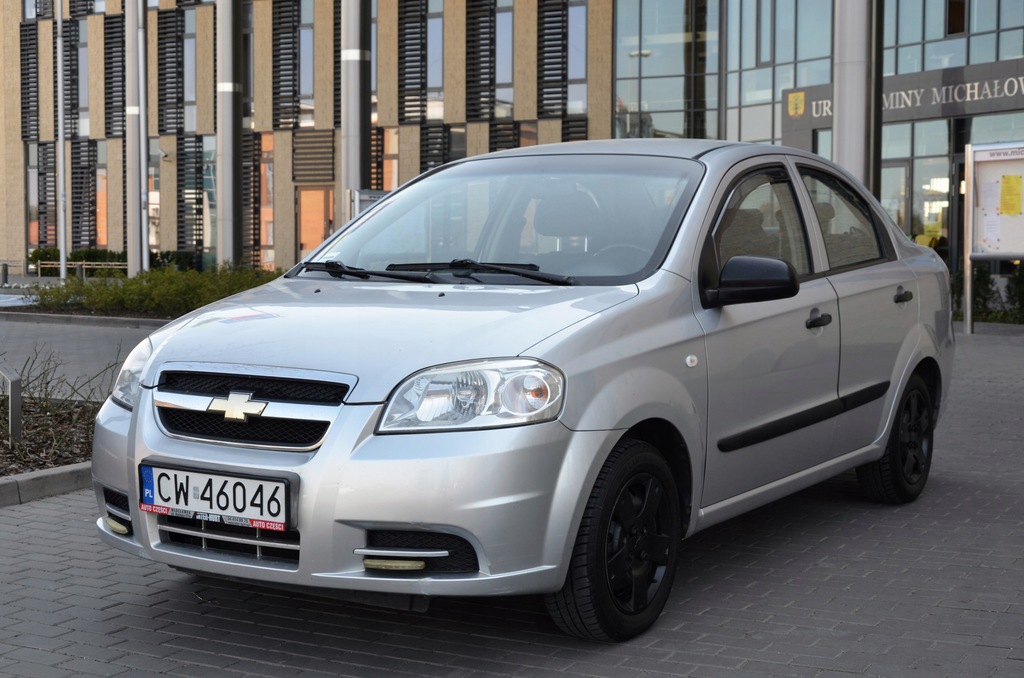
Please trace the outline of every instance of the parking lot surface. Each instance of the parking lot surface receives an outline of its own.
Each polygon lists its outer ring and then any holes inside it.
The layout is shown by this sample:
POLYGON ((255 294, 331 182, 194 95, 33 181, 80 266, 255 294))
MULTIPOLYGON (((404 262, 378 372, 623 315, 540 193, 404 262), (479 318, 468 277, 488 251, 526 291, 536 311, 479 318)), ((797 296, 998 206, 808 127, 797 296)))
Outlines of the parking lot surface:
POLYGON ((681 567, 665 614, 651 631, 625 644, 591 644, 560 635, 537 598, 436 600, 427 613, 399 612, 194 577, 101 546, 94 529, 96 509, 91 493, 83 491, 0 509, 0 676, 367 676, 424 676, 454 678, 501 676, 810 676, 1024 677, 1024 327, 979 326, 974 335, 960 335, 948 406, 935 438, 935 459, 928 488, 916 503, 897 507, 877 505, 861 497, 853 474, 846 474, 697 535, 683 543, 681 567))

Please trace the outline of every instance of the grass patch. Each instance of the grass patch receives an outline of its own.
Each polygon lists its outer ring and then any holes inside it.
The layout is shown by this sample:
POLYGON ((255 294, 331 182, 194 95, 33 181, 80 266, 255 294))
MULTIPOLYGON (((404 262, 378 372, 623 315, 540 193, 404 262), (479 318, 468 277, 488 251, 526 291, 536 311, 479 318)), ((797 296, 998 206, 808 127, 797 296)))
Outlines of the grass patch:
POLYGON ((91 456, 94 420, 102 401, 110 391, 120 365, 119 359, 92 377, 69 380, 62 376, 63 364, 52 351, 38 347, 19 369, 22 385, 21 440, 11 442, 9 415, 9 396, 5 381, 0 380, 0 476, 57 467, 89 460, 91 456))
MULTIPOLYGON (((4 381, 0 379, 0 476, 56 467, 89 460, 91 456, 94 420, 101 404, 110 392, 121 363, 120 358, 93 377, 70 380, 63 377, 63 363, 52 351, 38 348, 19 368, 22 384, 22 438, 12 444, 8 416, 9 395, 4 381)), ((36 285, 31 291, 37 311, 171 319, 223 298, 268 282, 279 276, 282 272, 223 266, 202 272, 165 266, 141 273, 131 279, 116 271, 83 280, 71 276, 61 284, 49 286, 36 285)))

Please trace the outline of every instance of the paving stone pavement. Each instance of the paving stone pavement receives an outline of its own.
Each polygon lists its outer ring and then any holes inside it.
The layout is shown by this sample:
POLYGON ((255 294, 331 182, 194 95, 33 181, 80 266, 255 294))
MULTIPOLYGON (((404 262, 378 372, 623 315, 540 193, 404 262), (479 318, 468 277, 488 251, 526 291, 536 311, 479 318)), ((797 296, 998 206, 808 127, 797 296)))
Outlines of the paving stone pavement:
POLYGON ((849 473, 694 536, 684 544, 680 569, 666 612, 651 631, 625 644, 590 644, 562 636, 549 621, 538 598, 436 600, 427 613, 397 612, 194 577, 101 546, 92 525, 96 511, 91 492, 83 491, 0 509, 0 676, 311 676, 479 678, 499 676, 695 677, 789 676, 831 678, 858 677, 1024 677, 1024 330, 982 325, 976 335, 961 335, 947 409, 936 436, 936 457, 928 487, 917 503, 896 507, 876 505, 862 498, 849 473))

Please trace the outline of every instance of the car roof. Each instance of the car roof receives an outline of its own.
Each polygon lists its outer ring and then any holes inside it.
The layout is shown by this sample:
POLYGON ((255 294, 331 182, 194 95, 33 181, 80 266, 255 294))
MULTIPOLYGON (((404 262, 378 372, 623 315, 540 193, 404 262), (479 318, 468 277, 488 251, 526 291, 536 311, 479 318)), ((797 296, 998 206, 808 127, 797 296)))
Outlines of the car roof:
MULTIPOLYGON (((772 145, 716 140, 664 138, 660 139, 644 138, 646 139, 619 139, 576 141, 523 147, 490 153, 487 157, 511 157, 515 156, 596 154, 609 155, 645 155, 697 159, 712 152, 722 150, 744 151, 751 156, 775 153, 804 154, 797 149, 772 145)), ((475 156, 467 159, 480 158, 485 156, 475 156)))

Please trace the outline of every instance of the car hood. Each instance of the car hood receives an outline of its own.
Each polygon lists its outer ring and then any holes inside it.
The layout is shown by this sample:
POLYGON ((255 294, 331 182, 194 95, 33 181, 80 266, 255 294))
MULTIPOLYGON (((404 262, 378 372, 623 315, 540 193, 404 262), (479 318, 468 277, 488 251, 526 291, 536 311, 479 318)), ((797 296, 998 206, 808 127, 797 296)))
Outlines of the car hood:
POLYGON ((153 387, 155 369, 166 363, 212 363, 335 372, 353 376, 357 381, 348 398, 349 402, 382 402, 406 376, 430 366, 472 359, 517 356, 553 334, 638 294, 637 286, 597 287, 442 285, 282 279, 213 304, 182 318, 158 340, 145 384, 153 387))

